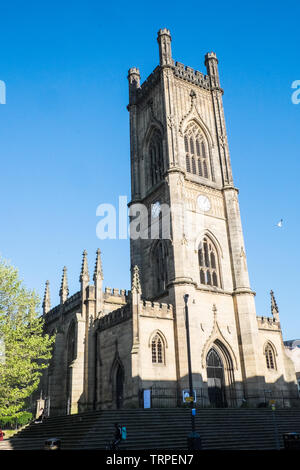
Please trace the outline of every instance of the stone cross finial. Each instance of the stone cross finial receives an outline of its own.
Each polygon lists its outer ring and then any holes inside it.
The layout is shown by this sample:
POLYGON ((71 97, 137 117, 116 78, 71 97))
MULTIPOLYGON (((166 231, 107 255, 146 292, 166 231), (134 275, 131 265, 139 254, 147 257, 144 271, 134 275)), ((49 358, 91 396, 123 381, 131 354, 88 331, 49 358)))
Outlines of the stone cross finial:
POLYGON ((101 252, 99 248, 98 247, 96 254, 96 260, 95 267, 94 271, 93 280, 96 281, 99 279, 103 280, 103 272, 102 267, 101 252))
POLYGON ((45 314, 51 309, 50 294, 49 282, 47 279, 46 283, 44 297, 42 306, 43 308, 43 314, 45 314))
POLYGON ((276 300, 274 294, 273 290, 270 291, 271 299, 271 311, 274 318, 278 320, 279 318, 279 311, 276 300))
POLYGON ((59 293, 62 304, 63 303, 67 300, 69 293, 67 275, 67 270, 66 265, 63 269, 63 272, 61 286, 59 293))
POLYGON ((135 292, 141 294, 141 287, 139 273, 139 269, 137 265, 135 265, 133 269, 132 284, 132 292, 135 292))
POLYGON ((80 277, 79 279, 81 283, 84 282, 89 282, 90 278, 89 277, 88 265, 87 260, 87 252, 85 249, 83 253, 82 267, 80 277))

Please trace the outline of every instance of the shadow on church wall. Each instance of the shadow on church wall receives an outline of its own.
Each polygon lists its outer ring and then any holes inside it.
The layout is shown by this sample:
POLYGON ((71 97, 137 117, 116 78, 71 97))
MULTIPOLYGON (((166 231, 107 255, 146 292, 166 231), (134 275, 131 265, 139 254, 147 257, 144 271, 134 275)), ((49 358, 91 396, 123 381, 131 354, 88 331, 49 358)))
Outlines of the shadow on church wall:
MULTIPOLYGON (((264 377, 254 377, 247 380, 247 386, 242 382, 235 382, 229 386, 203 382, 200 374, 193 374, 193 386, 195 397, 195 407, 200 408, 226 408, 269 407, 273 401, 277 408, 288 408, 295 407, 300 408, 300 400, 297 388, 293 382, 287 383, 283 386, 283 376, 271 384, 266 382, 264 377)), ((137 381, 140 385, 138 389, 133 393, 124 387, 122 405, 118 408, 144 408, 145 404, 152 408, 163 408, 188 407, 189 405, 184 399, 184 395, 189 395, 189 390, 188 377, 186 376, 180 382, 163 380, 161 381, 141 380, 138 376, 137 381)), ((102 400, 96 404, 96 409, 117 409, 118 407, 112 393, 110 397, 104 396, 102 400)))

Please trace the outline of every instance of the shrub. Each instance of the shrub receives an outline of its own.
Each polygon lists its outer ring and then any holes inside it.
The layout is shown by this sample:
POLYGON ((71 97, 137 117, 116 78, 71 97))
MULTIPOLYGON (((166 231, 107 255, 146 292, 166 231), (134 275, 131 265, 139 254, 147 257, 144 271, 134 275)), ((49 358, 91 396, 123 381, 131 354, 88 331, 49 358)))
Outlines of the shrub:
POLYGON ((25 411, 17 413, 15 415, 11 416, 6 416, 0 417, 0 428, 3 429, 14 429, 25 426, 27 424, 31 421, 33 417, 32 413, 25 411))

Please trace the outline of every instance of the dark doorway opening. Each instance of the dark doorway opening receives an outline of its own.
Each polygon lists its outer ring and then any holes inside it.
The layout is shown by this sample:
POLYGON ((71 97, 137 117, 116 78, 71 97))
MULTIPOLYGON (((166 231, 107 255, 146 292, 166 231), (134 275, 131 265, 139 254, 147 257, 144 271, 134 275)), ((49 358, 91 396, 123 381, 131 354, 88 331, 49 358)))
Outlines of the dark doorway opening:
POLYGON ((227 403, 226 398, 224 382, 224 368, 223 363, 219 355, 213 347, 208 353, 206 363, 207 369, 208 394, 211 405, 217 407, 227 407, 227 403))
POLYGON ((116 405, 117 409, 120 409, 121 408, 123 404, 124 386, 124 374, 121 366, 119 365, 117 369, 116 376, 116 405))

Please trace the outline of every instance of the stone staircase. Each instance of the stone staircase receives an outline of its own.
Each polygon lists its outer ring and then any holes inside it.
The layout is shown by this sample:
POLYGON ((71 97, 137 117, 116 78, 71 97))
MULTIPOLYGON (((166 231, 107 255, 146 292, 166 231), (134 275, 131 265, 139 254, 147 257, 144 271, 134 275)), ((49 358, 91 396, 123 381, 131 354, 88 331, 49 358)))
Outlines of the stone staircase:
MULTIPOLYGON (((191 429, 190 410, 177 409, 149 409, 92 411, 75 415, 48 418, 44 423, 30 425, 23 429, 15 436, 10 439, 0 442, 0 450, 24 450, 43 449, 45 439, 52 437, 57 437, 61 439, 62 449, 105 449, 107 442, 111 440, 113 436, 115 421, 127 427, 127 440, 120 445, 120 449, 132 450, 139 449, 160 449, 187 450, 187 437, 191 429)), ((198 409, 196 419, 196 429, 201 435, 203 449, 238 450, 268 450, 277 448, 276 429, 278 438, 279 446, 283 447, 282 433, 287 432, 300 432, 300 409, 285 409, 273 411, 269 409, 198 409)))

